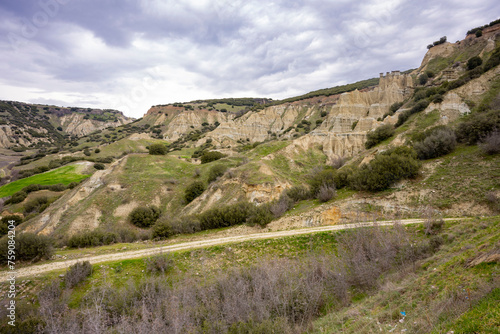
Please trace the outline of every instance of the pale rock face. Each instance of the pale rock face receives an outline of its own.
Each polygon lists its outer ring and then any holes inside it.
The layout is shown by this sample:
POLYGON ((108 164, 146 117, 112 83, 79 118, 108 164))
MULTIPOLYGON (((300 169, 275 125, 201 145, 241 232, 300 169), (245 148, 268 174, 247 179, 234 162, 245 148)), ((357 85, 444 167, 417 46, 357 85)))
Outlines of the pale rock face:
POLYGON ((224 143, 233 143, 240 139, 245 140, 249 138, 251 142, 262 141, 267 139, 271 136, 268 132, 280 133, 292 126, 300 112, 301 106, 295 105, 280 105, 266 108, 259 112, 251 112, 246 114, 239 118, 232 120, 232 119, 220 124, 218 128, 208 134, 207 137, 212 138, 217 143, 224 145, 224 143))
POLYGON ((62 116, 60 119, 61 124, 67 133, 78 136, 85 136, 93 132, 102 130, 108 127, 115 127, 126 124, 131 122, 133 120, 123 117, 118 117, 118 122, 102 122, 88 119, 84 119, 84 115, 76 113, 71 114, 62 116))
MULTIPOLYGON (((328 112, 327 117, 319 127, 310 133, 293 141, 288 150, 294 150, 294 146, 305 150, 316 145, 322 145, 325 154, 331 159, 340 156, 351 156, 363 149, 366 138, 366 132, 378 126, 377 118, 382 117, 393 103, 403 101, 412 91, 414 85, 411 77, 397 72, 393 72, 381 77, 379 86, 369 91, 354 91, 341 94, 331 103, 319 106, 319 110, 328 112), (353 131, 352 126, 357 121, 356 126, 353 131)), ((239 118, 222 123, 218 128, 207 134, 207 138, 212 138, 214 143, 221 145, 228 145, 237 141, 249 139, 253 142, 261 141, 271 138, 272 133, 279 135, 302 119, 307 119, 318 106, 296 101, 295 103, 272 106, 258 112, 250 112, 239 118)), ((288 132, 284 137, 292 138, 292 132, 288 132)))
MULTIPOLYGON (((188 133, 193 130, 200 128, 204 122, 211 124, 218 122, 220 123, 219 127, 231 120, 234 116, 229 113, 224 113, 212 111, 207 112, 189 111, 183 111, 185 112, 178 113, 170 122, 166 131, 163 135, 164 139, 172 141, 179 139, 181 135, 188 133)), ((167 120, 166 115, 161 115, 154 125, 162 124, 167 120)))
MULTIPOLYGON (((25 128, 20 128, 17 130, 21 131, 21 135, 17 135, 18 144, 21 145, 28 146, 33 143, 44 142, 49 141, 45 138, 33 137, 30 133, 25 130, 27 129, 31 129, 39 133, 47 133, 46 129, 38 128, 27 127, 25 128)), ((16 141, 16 136, 9 125, 2 125, 0 128, 0 148, 8 148, 12 146, 17 144, 16 141)))
MULTIPOLYGON (((305 150, 316 145, 322 145, 323 151, 327 156, 328 163, 338 157, 345 157, 352 156, 363 149, 367 132, 383 124, 376 119, 388 112, 391 105, 396 102, 400 102, 411 93, 413 86, 412 77, 396 73, 392 73, 380 78, 380 85, 373 90, 366 92, 355 91, 342 94, 336 104, 332 108, 325 121, 316 129, 310 133, 293 141, 294 143, 286 148, 293 151, 293 146, 297 146, 305 150), (357 120, 357 124, 353 130, 352 127, 357 120)), ((393 116, 385 118, 384 123, 395 123, 398 119, 393 116)))

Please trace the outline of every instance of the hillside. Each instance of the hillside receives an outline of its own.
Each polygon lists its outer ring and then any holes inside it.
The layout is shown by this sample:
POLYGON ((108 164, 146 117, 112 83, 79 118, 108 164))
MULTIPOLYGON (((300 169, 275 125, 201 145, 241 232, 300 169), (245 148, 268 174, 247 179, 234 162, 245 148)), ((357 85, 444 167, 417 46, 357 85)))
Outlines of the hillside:
MULTIPOLYGON (((27 251, 20 264, 114 253, 130 249, 155 248, 168 244, 273 231, 381 220, 424 218, 424 225, 332 233, 269 241, 243 242, 234 246, 219 246, 197 252, 177 250, 170 259, 125 260, 94 267, 76 288, 64 280, 51 285, 66 289, 47 304, 27 307, 34 314, 36 307, 67 307, 77 329, 60 317, 53 321, 62 332, 85 330, 89 324, 80 319, 96 290, 111 299, 102 300, 109 322, 95 320, 103 326, 122 332, 138 331, 139 318, 150 332, 177 329, 181 332, 316 332, 320 333, 386 331, 402 328, 413 333, 459 329, 466 332, 475 311, 483 316, 485 306, 498 298, 498 216, 500 208, 500 24, 494 22, 452 44, 443 39, 431 45, 418 70, 382 72, 378 78, 316 91, 280 101, 258 98, 200 100, 153 106, 141 119, 132 120, 115 111, 30 105, 13 102, 1 102, 2 142, 1 234, 7 234, 7 220, 16 220, 16 230, 41 244, 35 255, 27 251), (266 299, 270 292, 255 298, 252 310, 244 309, 232 287, 241 285, 247 299, 255 287, 268 291, 260 282, 265 276, 281 295, 266 299), (158 318, 167 317, 158 323, 121 302, 126 300, 109 292, 115 288, 158 318), (134 295, 138 289, 154 287, 162 297, 156 306, 166 314, 156 315, 147 292, 134 295), (218 300, 212 292, 226 289, 235 293, 218 300), (173 314, 169 304, 178 303, 179 313, 173 314), (234 273, 234 277, 221 275, 222 267, 234 273), (252 253, 273 255, 262 261, 252 253), (190 300, 206 301, 190 309, 190 300), (109 286, 95 283, 110 276, 109 286), (206 285, 201 284, 198 276, 207 278, 206 285), (56 246, 55 258, 48 244, 56 246), (441 217, 454 217, 445 224, 441 217), (469 291, 467 306, 463 291, 469 291), (297 277, 296 285, 286 278, 297 277)), ((41 291, 37 283, 53 282, 54 273, 36 279, 27 293, 32 299, 41 291)), ((4 236, 0 243, 7 250, 7 240, 4 236)), ((488 317, 491 328, 497 323, 488 317)))

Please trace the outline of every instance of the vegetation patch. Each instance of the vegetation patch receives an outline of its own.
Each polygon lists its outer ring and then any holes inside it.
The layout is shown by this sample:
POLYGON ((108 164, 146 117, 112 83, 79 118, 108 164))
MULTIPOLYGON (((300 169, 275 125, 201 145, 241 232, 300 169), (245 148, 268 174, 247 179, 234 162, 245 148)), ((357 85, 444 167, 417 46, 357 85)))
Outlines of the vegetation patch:
POLYGON ((89 177, 91 175, 84 175, 77 173, 77 166, 73 165, 61 167, 55 170, 22 179, 12 182, 0 187, 0 197, 10 196, 24 188, 32 184, 47 185, 53 185, 61 183, 62 184, 67 185, 73 182, 79 182, 84 179, 89 177))

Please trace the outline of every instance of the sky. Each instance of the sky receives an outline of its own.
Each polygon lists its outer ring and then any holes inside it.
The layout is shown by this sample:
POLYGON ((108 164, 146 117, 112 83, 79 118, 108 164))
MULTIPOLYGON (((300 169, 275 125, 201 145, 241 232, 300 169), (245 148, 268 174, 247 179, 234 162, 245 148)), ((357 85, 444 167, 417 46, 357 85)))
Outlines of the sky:
POLYGON ((349 83, 378 76, 380 72, 418 68, 425 54, 427 45, 443 36, 452 42, 463 39, 467 30, 500 18, 500 0, 472 0, 288 0, 284 1, 230 0, 0 0, 0 99, 63 106, 117 109, 132 117, 141 118, 152 105, 212 98, 237 97, 264 97, 279 99, 300 95, 315 90, 349 83))

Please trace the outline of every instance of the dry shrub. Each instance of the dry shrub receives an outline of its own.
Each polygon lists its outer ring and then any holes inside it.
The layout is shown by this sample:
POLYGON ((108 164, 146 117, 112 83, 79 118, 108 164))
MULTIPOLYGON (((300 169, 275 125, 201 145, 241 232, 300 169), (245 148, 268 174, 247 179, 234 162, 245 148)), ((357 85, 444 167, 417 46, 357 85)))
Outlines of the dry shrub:
POLYGON ((173 261, 170 255, 168 254, 160 254, 150 257, 145 260, 146 266, 147 271, 151 273, 158 273, 156 272, 166 273, 170 271, 173 267, 173 261))
POLYGON ((65 281, 66 287, 70 288, 74 287, 81 282, 87 277, 91 275, 92 271, 92 267, 89 261, 85 261, 83 262, 78 262, 71 266, 70 266, 65 275, 65 281))
MULTIPOLYGON (((376 286, 380 273, 401 265, 409 264, 417 258, 409 251, 410 239, 404 228, 398 226, 394 228, 361 228, 343 233, 338 240, 338 257, 332 254, 314 255, 299 260, 287 259, 263 259, 252 266, 243 266, 217 272, 201 273, 198 277, 172 278, 161 275, 142 278, 137 285, 132 282, 118 289, 112 289, 103 285, 87 293, 80 309, 67 310, 65 317, 54 317, 47 312, 42 313, 46 331, 71 334, 109 332, 120 333, 302 333, 326 305, 339 306, 349 302, 349 289, 353 287, 364 290, 376 286)), ((147 260, 151 271, 168 271, 173 264, 167 254, 147 260)))
POLYGON ((336 190, 334 185, 331 185, 323 184, 319 189, 317 196, 317 200, 318 199, 322 202, 326 202, 335 197, 336 195, 336 190))
POLYGON ((480 145, 481 150, 486 154, 491 155, 500 153, 500 130, 496 130, 487 136, 486 136, 482 143, 480 145))

